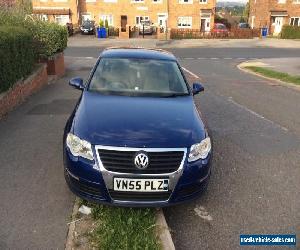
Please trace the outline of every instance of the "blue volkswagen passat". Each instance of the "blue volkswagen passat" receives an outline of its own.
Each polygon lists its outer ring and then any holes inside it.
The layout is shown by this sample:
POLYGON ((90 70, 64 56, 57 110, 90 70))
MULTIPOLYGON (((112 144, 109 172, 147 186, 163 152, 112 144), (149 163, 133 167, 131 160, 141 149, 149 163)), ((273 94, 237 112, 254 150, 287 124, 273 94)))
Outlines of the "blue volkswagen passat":
POLYGON ((84 199, 107 204, 130 206, 164 206, 179 203, 194 198, 206 188, 210 172, 212 153, 211 141, 205 126, 194 104, 193 96, 203 90, 202 84, 196 83, 190 88, 180 66, 174 56, 170 53, 162 50, 123 48, 104 49, 85 84, 81 78, 74 78, 70 80, 70 85, 78 89, 82 90, 82 94, 72 114, 66 124, 64 136, 64 154, 65 178, 71 190, 77 195, 84 199))

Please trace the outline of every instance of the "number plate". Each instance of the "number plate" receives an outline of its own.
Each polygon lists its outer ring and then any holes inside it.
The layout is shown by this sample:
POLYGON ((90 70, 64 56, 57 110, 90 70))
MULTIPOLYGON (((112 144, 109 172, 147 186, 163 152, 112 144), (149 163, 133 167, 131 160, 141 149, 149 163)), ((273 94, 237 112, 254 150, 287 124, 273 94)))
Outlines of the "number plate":
POLYGON ((168 191, 169 189, 169 180, 167 179, 140 179, 120 178, 114 178, 114 190, 117 191, 124 191, 145 192, 161 192, 168 191))

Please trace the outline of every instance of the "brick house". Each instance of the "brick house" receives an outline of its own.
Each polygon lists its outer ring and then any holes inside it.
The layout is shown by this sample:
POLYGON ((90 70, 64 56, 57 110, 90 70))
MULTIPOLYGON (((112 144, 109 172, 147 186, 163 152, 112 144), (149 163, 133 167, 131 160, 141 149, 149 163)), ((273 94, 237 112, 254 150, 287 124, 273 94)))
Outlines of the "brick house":
POLYGON ((43 19, 63 23, 68 20, 74 24, 80 24, 84 19, 94 20, 97 24, 101 20, 108 20, 109 26, 121 27, 121 23, 133 26, 138 25, 141 20, 149 20, 157 26, 172 28, 185 28, 200 29, 204 31, 209 31, 213 26, 216 0, 33 0, 33 13, 38 15, 43 19))
POLYGON ((71 22, 74 24, 78 24, 79 14, 78 4, 78 0, 32 0, 33 12, 33 14, 37 15, 39 18, 45 21, 51 21, 56 22, 63 25, 69 22, 71 22))
POLYGON ((249 18, 249 23, 252 28, 260 28, 265 27, 269 28, 270 34, 277 35, 280 33, 283 25, 291 25, 300 26, 300 0, 249 0, 250 5, 249 18))

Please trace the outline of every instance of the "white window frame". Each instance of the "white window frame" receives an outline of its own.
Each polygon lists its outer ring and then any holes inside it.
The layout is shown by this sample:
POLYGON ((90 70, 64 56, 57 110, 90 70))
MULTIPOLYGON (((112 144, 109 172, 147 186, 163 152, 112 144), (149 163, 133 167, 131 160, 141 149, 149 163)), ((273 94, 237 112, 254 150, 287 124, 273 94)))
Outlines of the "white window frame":
POLYGON ((60 24, 61 25, 65 25, 65 24, 70 22, 70 16, 68 15, 55 15, 54 18, 56 23, 60 24), (62 16, 63 17, 66 19, 68 19, 67 21, 65 20, 67 22, 58 22, 57 19, 62 19, 63 20, 62 16))
POLYGON ((105 25, 105 20, 108 20, 108 26, 112 26, 114 25, 114 21, 113 14, 101 14, 99 15, 100 19, 101 20, 102 20, 105 25))
POLYGON ((290 20, 289 24, 292 26, 300 26, 300 16, 296 17, 291 17, 290 20), (298 22, 299 23, 295 24, 296 19, 295 21, 296 18, 298 18, 298 22), (293 21, 292 23, 292 19, 295 19, 293 20, 293 21))
POLYGON ((48 15, 44 14, 36 14, 35 16, 40 20, 44 21, 48 21, 49 19, 48 20, 48 15))
POLYGON ((146 20, 144 21, 149 21, 150 19, 150 17, 148 16, 135 16, 135 24, 138 25, 139 25, 141 21, 146 20), (137 17, 139 19, 137 23, 137 17))
POLYGON ((199 3, 202 4, 207 4, 208 2, 208 0, 199 0, 199 3))
POLYGON ((193 4, 193 0, 179 0, 179 4, 193 4))
POLYGON ((178 28, 187 29, 191 29, 192 27, 192 16, 179 16, 177 19, 177 26, 178 28), (188 19, 184 21, 186 22, 182 22, 182 20, 181 21, 180 23, 180 19, 186 19, 188 19), (187 23, 189 25, 180 25, 183 23, 187 23))
POLYGON ((255 16, 251 16, 251 28, 253 29, 255 26, 255 16))

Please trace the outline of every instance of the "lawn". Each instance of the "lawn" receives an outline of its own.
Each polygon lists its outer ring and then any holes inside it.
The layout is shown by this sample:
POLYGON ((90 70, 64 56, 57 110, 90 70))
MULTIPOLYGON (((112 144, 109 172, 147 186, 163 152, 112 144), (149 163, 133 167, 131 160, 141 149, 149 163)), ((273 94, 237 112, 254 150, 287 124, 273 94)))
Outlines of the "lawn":
POLYGON ((286 73, 279 72, 268 68, 266 68, 255 66, 246 66, 245 68, 262 75, 268 77, 280 80, 285 82, 292 83, 298 85, 300 85, 300 75, 298 76, 291 75, 286 73))
POLYGON ((161 249, 158 238, 156 234, 156 229, 155 225, 156 219, 156 213, 155 209, 143 208, 124 208, 98 205, 83 201, 81 202, 92 208, 92 216, 96 224, 96 228, 90 235, 90 240, 93 246, 99 249, 104 250, 116 249, 133 250, 141 249, 156 250, 161 249))

